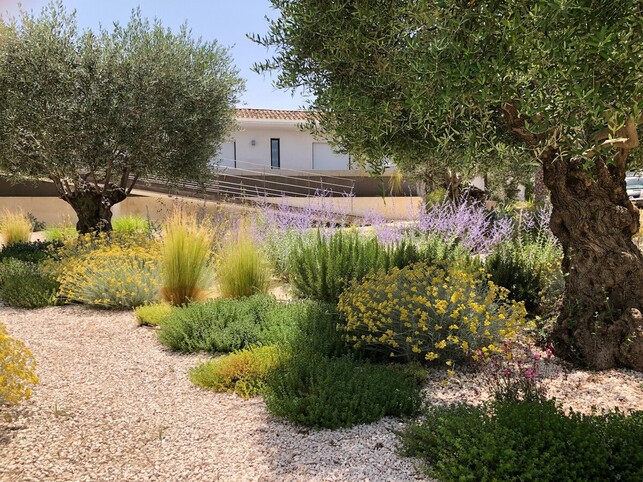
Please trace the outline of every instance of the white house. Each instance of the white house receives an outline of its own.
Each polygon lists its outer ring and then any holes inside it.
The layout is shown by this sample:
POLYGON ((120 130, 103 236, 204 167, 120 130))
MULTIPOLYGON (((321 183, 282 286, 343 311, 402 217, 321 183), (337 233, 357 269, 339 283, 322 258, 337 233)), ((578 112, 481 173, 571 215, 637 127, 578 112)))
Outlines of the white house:
POLYGON ((239 108, 236 115, 239 130, 233 133, 230 141, 223 144, 219 158, 219 166, 241 169, 256 170, 260 169, 305 170, 347 170, 351 168, 350 156, 336 153, 332 149, 326 140, 317 138, 300 127, 307 120, 305 111, 258 109, 239 108))

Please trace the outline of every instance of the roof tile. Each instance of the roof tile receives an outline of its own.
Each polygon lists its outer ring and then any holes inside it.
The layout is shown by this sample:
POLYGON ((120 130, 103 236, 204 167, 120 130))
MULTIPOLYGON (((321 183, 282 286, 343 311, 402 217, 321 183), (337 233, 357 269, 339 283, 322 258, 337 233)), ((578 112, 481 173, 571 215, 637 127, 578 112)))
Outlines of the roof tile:
POLYGON ((246 108, 240 108, 236 109, 236 119, 260 119, 279 120, 298 121, 305 122, 310 114, 308 111, 294 110, 255 109, 246 108))

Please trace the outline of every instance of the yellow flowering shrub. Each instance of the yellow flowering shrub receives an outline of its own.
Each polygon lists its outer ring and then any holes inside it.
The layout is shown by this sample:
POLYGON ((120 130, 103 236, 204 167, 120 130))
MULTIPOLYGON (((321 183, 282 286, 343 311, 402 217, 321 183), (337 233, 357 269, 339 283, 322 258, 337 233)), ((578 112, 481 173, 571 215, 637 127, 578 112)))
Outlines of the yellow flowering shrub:
POLYGON ((24 399, 28 399, 31 395, 31 391, 30 387, 38 383, 38 379, 35 373, 36 363, 34 357, 21 341, 12 338, 8 335, 7 330, 4 324, 0 323, 0 405, 13 405, 24 399))
POLYGON ((428 362, 440 360, 451 366, 455 360, 462 359, 468 354, 480 350, 484 352, 498 350, 503 340, 512 338, 526 323, 524 305, 507 299, 507 290, 490 282, 482 272, 473 273, 453 266, 446 270, 420 262, 401 269, 394 268, 387 273, 381 272, 370 274, 360 283, 354 282, 340 297, 338 308, 344 319, 344 323, 339 325, 339 329, 344 331, 345 340, 357 349, 379 353, 389 357, 406 361, 414 360, 428 362))
POLYGON ((63 250, 57 269, 60 286, 58 296, 61 300, 86 304, 91 306, 115 309, 126 309, 153 302, 160 298, 160 251, 158 242, 143 235, 128 234, 119 236, 113 233, 109 236, 105 235, 95 236, 90 235, 82 237, 75 243, 63 250))

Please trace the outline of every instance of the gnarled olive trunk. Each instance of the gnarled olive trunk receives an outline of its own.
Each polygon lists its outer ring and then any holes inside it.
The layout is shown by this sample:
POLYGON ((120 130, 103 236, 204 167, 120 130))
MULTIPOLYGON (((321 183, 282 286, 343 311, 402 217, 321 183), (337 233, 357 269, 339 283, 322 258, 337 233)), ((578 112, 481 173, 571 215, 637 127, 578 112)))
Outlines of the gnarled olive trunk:
POLYGON ((126 190, 110 184, 107 189, 97 188, 93 185, 87 183, 83 184, 78 183, 73 191, 64 194, 60 197, 70 204, 76 213, 78 218, 76 226, 77 231, 82 234, 86 233, 107 232, 112 230, 111 220, 112 216, 111 207, 126 198, 126 190))
POLYGON ((551 220, 551 230, 560 241, 564 250, 563 271, 566 275, 565 292, 563 307, 552 333, 552 340, 557 354, 563 358, 594 369, 606 369, 621 366, 643 371, 643 255, 631 239, 639 228, 639 212, 628 199, 625 186, 625 160, 619 159, 610 163, 598 156, 593 159, 591 173, 584 169, 580 160, 561 159, 551 147, 542 157, 545 184, 550 190, 553 209, 551 220))

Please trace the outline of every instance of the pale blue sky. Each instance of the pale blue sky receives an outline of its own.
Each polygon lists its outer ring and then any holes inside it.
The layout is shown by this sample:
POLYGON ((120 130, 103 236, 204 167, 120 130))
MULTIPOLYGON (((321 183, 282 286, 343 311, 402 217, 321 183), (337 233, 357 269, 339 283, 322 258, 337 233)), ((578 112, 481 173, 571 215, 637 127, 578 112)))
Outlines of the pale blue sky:
MULTIPOLYGON (((271 76, 254 73, 250 69, 254 62, 265 60, 269 55, 265 48, 257 45, 245 37, 247 33, 265 34, 269 26, 264 16, 275 17, 277 13, 271 8, 269 0, 72 0, 62 1, 69 11, 76 9, 78 22, 81 28, 97 29, 100 24, 109 29, 115 21, 126 24, 133 8, 140 6, 143 17, 151 18, 158 17, 163 25, 174 30, 187 21, 195 37, 201 37, 208 40, 215 39, 222 45, 231 48, 231 55, 241 75, 246 81, 246 90, 239 105, 252 108, 297 109, 305 104, 299 92, 293 97, 290 92, 273 89, 271 76)), ((4 17, 7 11, 14 15, 18 10, 18 1, 8 0, 0 0, 0 11, 4 17)), ((22 0, 23 7, 38 13, 48 0, 22 0)))

